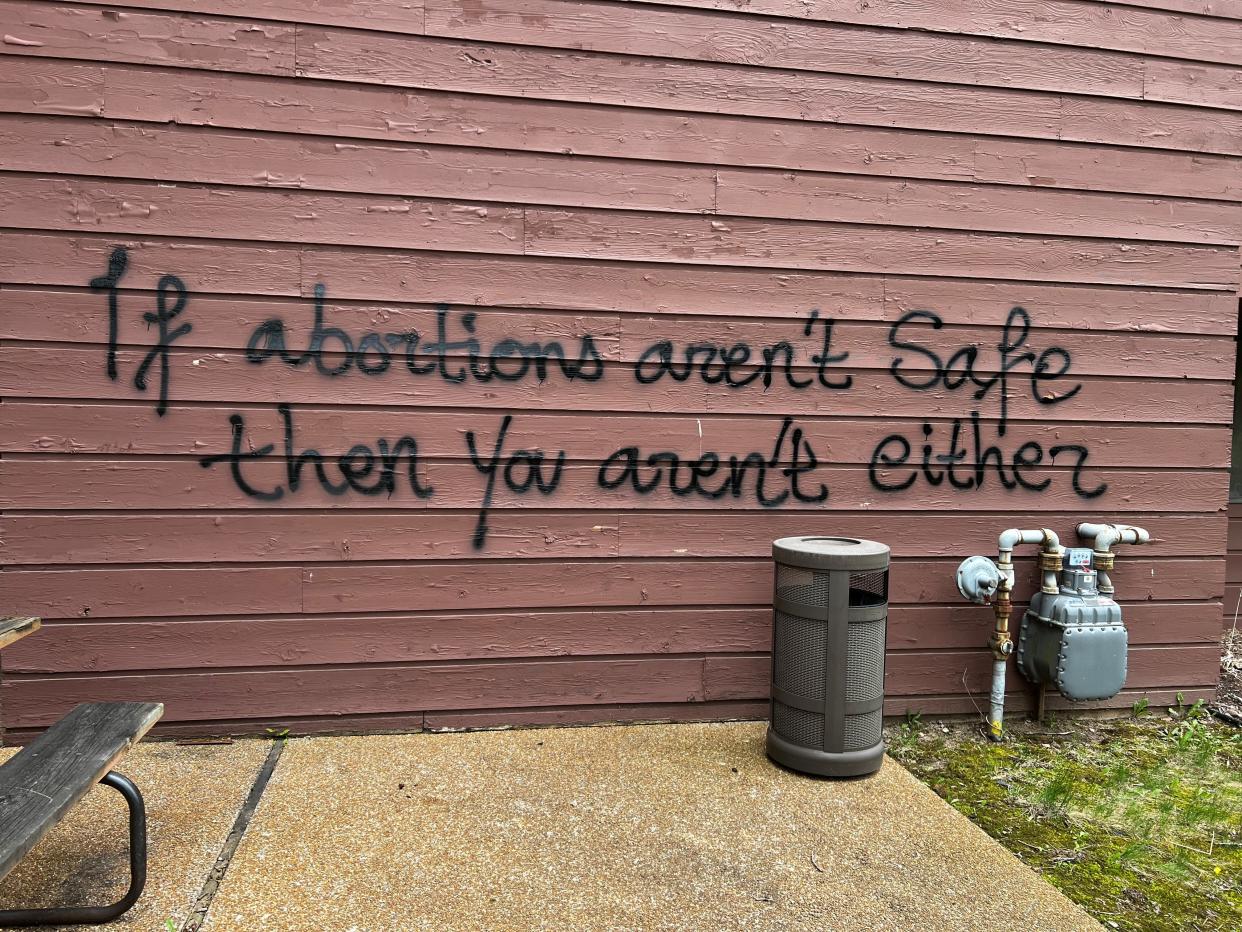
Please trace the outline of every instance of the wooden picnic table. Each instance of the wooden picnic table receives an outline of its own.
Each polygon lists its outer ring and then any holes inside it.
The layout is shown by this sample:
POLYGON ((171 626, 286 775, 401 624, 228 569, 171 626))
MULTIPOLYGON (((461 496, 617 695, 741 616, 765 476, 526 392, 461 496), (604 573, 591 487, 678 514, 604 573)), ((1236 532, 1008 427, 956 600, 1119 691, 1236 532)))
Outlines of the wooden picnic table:
MULTIPOLYGON (((108 906, 82 906, 0 910, 0 927, 108 922, 126 912, 140 896, 146 881, 147 845, 145 806, 140 791, 131 781, 111 768, 155 723, 163 713, 162 704, 145 702, 81 703, 22 750, 0 765, 0 878, 4 877, 94 785, 101 783, 119 791, 128 805, 130 816, 130 886, 122 900, 108 906)), ((0 649, 39 629, 42 620, 32 617, 0 617, 0 649)))
POLYGON ((34 617, 13 616, 15 617, 0 617, 0 649, 7 646, 39 629, 41 625, 41 619, 34 617))

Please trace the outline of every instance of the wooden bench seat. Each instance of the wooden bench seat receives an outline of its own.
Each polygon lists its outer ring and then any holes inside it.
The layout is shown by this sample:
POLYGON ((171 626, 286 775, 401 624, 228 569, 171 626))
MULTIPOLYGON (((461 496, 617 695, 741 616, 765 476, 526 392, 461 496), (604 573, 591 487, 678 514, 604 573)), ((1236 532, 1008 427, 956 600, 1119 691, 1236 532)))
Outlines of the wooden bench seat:
POLYGON ((145 881, 146 848, 145 815, 141 795, 128 779, 110 771, 115 762, 149 730, 163 714, 163 705, 156 703, 93 703, 80 705, 0 767, 0 878, 4 877, 98 781, 120 790, 130 806, 131 887, 125 898, 112 906, 0 911, 0 926, 79 923, 108 921, 128 909, 138 897, 145 881))

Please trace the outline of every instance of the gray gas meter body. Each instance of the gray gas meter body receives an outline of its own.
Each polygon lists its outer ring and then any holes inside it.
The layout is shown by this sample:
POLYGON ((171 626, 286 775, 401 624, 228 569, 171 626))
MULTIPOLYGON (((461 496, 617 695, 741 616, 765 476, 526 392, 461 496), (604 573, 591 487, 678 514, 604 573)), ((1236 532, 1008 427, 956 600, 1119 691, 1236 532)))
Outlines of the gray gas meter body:
POLYGON ((1017 664, 1025 677, 1037 684, 1051 684, 1068 699, 1080 701, 1106 699, 1116 695, 1124 685, 1127 671, 1128 635, 1122 622, 1120 606, 1110 597, 1099 592, 1090 549, 1067 550, 1065 565, 1059 575, 1059 591, 1055 594, 1040 591, 1033 596, 1028 610, 1022 619, 1017 651, 1017 664))

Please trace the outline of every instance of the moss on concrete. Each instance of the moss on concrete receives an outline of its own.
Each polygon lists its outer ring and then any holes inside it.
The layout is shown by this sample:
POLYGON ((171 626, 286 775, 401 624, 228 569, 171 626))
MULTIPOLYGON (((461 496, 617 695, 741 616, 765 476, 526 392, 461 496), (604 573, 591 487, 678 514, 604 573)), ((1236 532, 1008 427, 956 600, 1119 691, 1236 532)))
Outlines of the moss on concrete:
POLYGON ((1139 709, 1127 721, 1077 721, 1015 726, 1004 744, 990 744, 976 728, 920 724, 916 719, 889 731, 890 753, 937 792, 1107 926, 1121 930, 1242 930, 1242 732, 1215 721, 1199 706, 1155 714, 1139 709))

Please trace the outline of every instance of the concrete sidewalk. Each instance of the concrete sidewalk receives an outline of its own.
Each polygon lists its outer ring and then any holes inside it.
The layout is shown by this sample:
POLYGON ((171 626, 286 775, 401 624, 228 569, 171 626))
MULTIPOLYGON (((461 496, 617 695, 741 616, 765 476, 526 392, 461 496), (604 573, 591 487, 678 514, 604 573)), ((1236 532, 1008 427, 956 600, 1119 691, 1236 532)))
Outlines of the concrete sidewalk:
MULTIPOLYGON (((1100 929, 1092 919, 890 760, 876 777, 842 783, 811 779, 775 767, 763 756, 761 723, 524 730, 289 740, 207 914, 206 930, 492 930, 511 929, 742 930, 921 930, 1100 929)), ((198 825, 195 791, 170 794, 167 814, 156 801, 164 784, 194 785, 204 753, 239 771, 223 795, 235 812, 255 775, 268 742, 241 742, 230 747, 198 748, 146 745, 132 755, 133 771, 159 747, 170 758, 143 775, 156 824, 198 825)), ((159 931, 168 916, 179 930, 215 858, 192 859, 198 876, 190 882, 186 857, 167 858, 177 839, 154 831, 150 887, 126 926, 159 931)), ((32 878, 53 877, 72 848, 72 824, 31 854, 20 890, 29 896, 32 878)), ((222 845, 230 820, 203 817, 222 845)))

